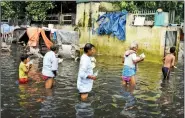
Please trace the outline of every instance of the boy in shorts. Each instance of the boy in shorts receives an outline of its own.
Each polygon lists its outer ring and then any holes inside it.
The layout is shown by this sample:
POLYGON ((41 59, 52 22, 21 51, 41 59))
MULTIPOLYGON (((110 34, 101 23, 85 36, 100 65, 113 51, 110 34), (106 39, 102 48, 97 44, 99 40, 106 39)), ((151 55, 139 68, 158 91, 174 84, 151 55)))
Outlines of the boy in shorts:
POLYGON ((31 64, 28 64, 29 60, 28 55, 24 54, 22 56, 21 54, 20 60, 21 58, 21 62, 19 66, 19 82, 20 84, 24 84, 28 83, 28 73, 30 70, 32 66, 31 64))
POLYGON ((162 68, 163 77, 165 77, 162 79, 166 80, 165 79, 169 80, 170 72, 171 68, 173 68, 175 63, 175 47, 171 47, 170 50, 170 54, 167 54, 164 58, 163 60, 164 64, 162 68))

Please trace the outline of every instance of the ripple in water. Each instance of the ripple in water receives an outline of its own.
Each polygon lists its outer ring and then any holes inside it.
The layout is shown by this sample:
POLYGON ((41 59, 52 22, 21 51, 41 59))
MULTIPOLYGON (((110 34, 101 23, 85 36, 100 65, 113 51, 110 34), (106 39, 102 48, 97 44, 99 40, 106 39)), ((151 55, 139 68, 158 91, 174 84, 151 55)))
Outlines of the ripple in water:
POLYGON ((18 76, 19 52, 16 52, 16 47, 12 46, 14 51, 10 54, 4 54, 1 58, 2 69, 1 90, 2 99, 1 106, 1 112, 2 118, 25 118, 29 117, 36 118, 62 118, 60 117, 69 118, 114 118, 122 118, 120 117, 129 118, 181 118, 184 114, 184 88, 183 63, 178 63, 178 69, 173 70, 169 83, 161 81, 162 76, 161 69, 161 65, 147 62, 140 63, 136 79, 137 77, 137 85, 135 89, 126 87, 126 88, 121 85, 121 73, 122 69, 121 58, 109 57, 101 56, 97 57, 97 68, 99 71, 98 79, 94 82, 93 91, 90 93, 88 101, 84 102, 80 102, 78 92, 76 89, 76 84, 79 62, 75 62, 72 60, 64 60, 59 67, 59 75, 56 79, 56 85, 53 90, 47 91, 44 88, 44 83, 42 82, 37 84, 33 81, 26 85, 20 85, 16 84, 18 76))

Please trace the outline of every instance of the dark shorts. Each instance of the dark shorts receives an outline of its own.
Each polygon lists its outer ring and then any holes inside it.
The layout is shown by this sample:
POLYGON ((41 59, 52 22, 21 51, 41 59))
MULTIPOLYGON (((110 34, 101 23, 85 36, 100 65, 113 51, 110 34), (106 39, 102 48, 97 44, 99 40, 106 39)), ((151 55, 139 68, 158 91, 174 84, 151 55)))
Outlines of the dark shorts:
POLYGON ((164 79, 169 79, 170 73, 170 69, 166 67, 162 67, 162 71, 164 79))
POLYGON ((45 82, 46 81, 49 79, 53 78, 54 77, 50 77, 43 75, 42 74, 42 78, 45 82))

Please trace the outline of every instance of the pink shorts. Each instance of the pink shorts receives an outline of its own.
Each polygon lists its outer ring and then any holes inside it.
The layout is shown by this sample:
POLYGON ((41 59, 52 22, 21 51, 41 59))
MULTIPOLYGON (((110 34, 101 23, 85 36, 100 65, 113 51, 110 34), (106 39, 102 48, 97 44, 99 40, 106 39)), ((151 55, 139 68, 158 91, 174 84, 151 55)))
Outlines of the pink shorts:
POLYGON ((47 77, 49 76, 42 75, 43 80, 46 81, 51 78, 53 77, 47 77))
POLYGON ((125 82, 130 82, 131 78, 131 77, 122 76, 122 80, 127 81, 125 82))

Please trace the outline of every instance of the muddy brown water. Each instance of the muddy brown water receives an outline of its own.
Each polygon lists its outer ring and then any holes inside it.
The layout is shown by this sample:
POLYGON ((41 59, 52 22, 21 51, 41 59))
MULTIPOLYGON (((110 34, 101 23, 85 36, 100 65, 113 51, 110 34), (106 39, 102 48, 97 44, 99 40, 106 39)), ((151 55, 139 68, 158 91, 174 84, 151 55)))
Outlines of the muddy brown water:
POLYGON ((139 65, 137 76, 137 85, 135 89, 125 88, 121 85, 121 79, 120 79, 122 68, 121 59, 113 57, 103 56, 96 57, 97 61, 97 68, 99 71, 98 79, 94 83, 93 89, 90 94, 89 99, 85 102, 80 102, 76 84, 79 62, 74 62, 74 60, 64 60, 62 64, 59 67, 59 75, 56 79, 56 86, 51 90, 45 90, 42 82, 37 84, 33 81, 26 85, 18 85, 16 81, 18 77, 19 52, 13 44, 11 54, 1 54, 1 117, 4 118, 183 118, 184 114, 184 70, 183 61, 179 61, 177 67, 179 68, 172 71, 169 83, 166 80, 165 82, 161 81, 162 77, 161 69, 161 65, 156 63, 144 62, 139 65))

